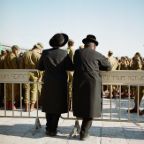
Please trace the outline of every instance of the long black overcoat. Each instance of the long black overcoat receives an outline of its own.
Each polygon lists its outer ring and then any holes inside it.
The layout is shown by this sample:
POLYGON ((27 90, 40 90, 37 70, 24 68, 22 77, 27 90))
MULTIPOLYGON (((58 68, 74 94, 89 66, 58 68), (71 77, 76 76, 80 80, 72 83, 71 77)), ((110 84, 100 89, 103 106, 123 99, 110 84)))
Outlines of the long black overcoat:
POLYGON ((74 66, 75 70, 73 80, 73 112, 74 116, 80 117, 82 118, 86 117, 87 118, 99 117, 101 115, 102 103, 101 96, 102 98, 102 82, 100 72, 100 70, 102 70, 106 71, 111 69, 111 66, 106 57, 105 57, 101 54, 90 48, 86 48, 82 49, 76 50, 74 57, 74 66))
POLYGON ((59 114, 64 113, 68 111, 67 98, 67 70, 71 70, 73 69, 73 65, 71 60, 67 53, 67 52, 68 51, 57 48, 51 48, 53 49, 48 49, 43 51, 42 55, 39 61, 38 68, 39 70, 43 70, 44 72, 43 81, 44 83, 42 87, 41 96, 42 111, 48 113, 54 113, 59 114))

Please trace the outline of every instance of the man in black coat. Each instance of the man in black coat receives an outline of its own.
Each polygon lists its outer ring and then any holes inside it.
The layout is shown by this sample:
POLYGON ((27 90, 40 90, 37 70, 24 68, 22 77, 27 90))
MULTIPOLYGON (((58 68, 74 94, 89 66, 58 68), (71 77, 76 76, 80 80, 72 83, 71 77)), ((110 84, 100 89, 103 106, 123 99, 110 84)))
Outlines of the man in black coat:
POLYGON ((38 69, 44 71, 44 75, 43 80, 44 83, 42 87, 41 96, 42 111, 46 113, 46 121, 47 119, 46 128, 46 134, 50 136, 55 136, 57 132, 57 128, 60 115, 64 113, 68 112, 67 95, 67 70, 72 70, 73 68, 72 60, 70 58, 66 50, 63 50, 59 48, 62 47, 68 42, 68 37, 67 35, 62 33, 57 33, 59 34, 55 34, 50 40, 49 43, 52 48, 50 49, 44 50, 38 64, 38 69))
POLYGON ((82 118, 82 122, 80 134, 80 139, 83 140, 88 136, 88 131, 91 126, 92 122, 93 117, 98 117, 101 115, 102 103, 102 99, 101 101, 102 95, 102 82, 100 73, 100 69, 106 71, 111 70, 111 66, 109 62, 108 63, 108 59, 101 54, 95 51, 96 47, 97 45, 98 47, 98 43, 95 36, 93 35, 87 35, 87 37, 82 41, 84 44, 84 49, 80 49, 75 51, 74 60, 74 70, 75 68, 73 79, 73 115, 79 118, 82 118))

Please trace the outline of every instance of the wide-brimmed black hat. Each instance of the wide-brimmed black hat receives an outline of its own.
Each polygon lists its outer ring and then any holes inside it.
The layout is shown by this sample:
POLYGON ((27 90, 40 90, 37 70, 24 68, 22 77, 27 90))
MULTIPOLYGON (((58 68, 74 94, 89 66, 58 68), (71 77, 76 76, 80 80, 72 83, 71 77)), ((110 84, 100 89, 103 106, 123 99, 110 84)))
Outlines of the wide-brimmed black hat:
POLYGON ((65 45, 68 41, 69 39, 67 34, 62 33, 58 33, 56 34, 51 38, 49 42, 50 46, 55 47, 61 47, 65 45))
POLYGON ((88 36, 81 41, 85 44, 90 43, 90 42, 95 43, 96 46, 98 46, 98 41, 97 41, 95 36, 90 34, 88 35, 86 35, 88 36))

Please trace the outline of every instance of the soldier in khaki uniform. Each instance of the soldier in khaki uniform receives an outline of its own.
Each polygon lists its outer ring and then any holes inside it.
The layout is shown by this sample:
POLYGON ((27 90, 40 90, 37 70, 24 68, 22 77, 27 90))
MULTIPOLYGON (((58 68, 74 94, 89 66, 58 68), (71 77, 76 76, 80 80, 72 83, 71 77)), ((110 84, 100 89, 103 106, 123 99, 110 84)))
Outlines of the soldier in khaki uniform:
POLYGON ((112 71, 117 69, 118 65, 118 63, 117 59, 113 56, 113 52, 111 51, 109 51, 108 54, 108 60, 110 63, 112 67, 112 71))
MULTIPOLYGON (((23 54, 23 68, 26 69, 36 69, 38 63, 41 56, 42 51, 43 47, 41 43, 38 43, 32 48, 33 49, 28 51, 23 54)), ((29 102, 30 104, 30 108, 32 112, 34 109, 35 104, 37 99, 38 91, 38 84, 34 84, 34 83, 32 84, 24 84, 25 95, 24 96, 25 110, 27 113, 29 106, 29 102)), ((42 78, 42 76, 41 72, 30 72, 29 80, 32 82, 36 82, 42 78)))
MULTIPOLYGON (((140 113, 141 113, 139 109, 138 110, 138 105, 140 105, 142 98, 144 94, 144 87, 142 86, 140 87, 139 100, 139 104, 138 101, 138 92, 137 87, 133 86, 132 88, 132 92, 135 94, 135 98, 134 101, 135 105, 133 109, 130 110, 130 113, 137 113, 137 109, 139 112, 140 113)), ((142 70, 142 59, 139 53, 137 52, 132 59, 131 69, 134 70, 142 70)))
POLYGON ((0 60, 0 69, 4 69, 4 60, 6 56, 7 52, 3 50, 1 51, 0 60))
POLYGON ((128 70, 129 68, 127 61, 126 63, 126 58, 125 57, 121 57, 121 60, 119 64, 118 70, 128 70))
MULTIPOLYGON (((3 107, 4 91, 4 84, 2 83, 0 83, 0 107, 3 107)), ((7 54, 6 51, 2 50, 1 52, 0 59, 0 69, 4 69, 4 62, 6 54, 7 54)))
MULTIPOLYGON (((73 76, 73 72, 69 71, 68 72, 68 96, 69 110, 70 110, 72 106, 71 107, 72 102, 71 104, 72 100, 72 86, 73 76)), ((73 51, 74 41, 70 39, 68 42, 68 44, 67 51, 72 61, 73 61, 74 49, 73 51)))
MULTIPOLYGON (((9 109, 16 109, 15 104, 19 104, 20 94, 20 89, 19 84, 15 84, 13 85, 14 89, 13 88, 14 92, 14 95, 13 100, 12 102, 12 84, 6 84, 6 108, 9 109)), ((12 51, 7 54, 4 61, 4 68, 7 69, 19 69, 19 52, 20 50, 18 46, 16 45, 14 45, 11 47, 12 51)))
MULTIPOLYGON (((114 71, 112 70, 117 70, 118 64, 118 63, 117 59, 113 56, 113 52, 112 51, 108 51, 108 61, 110 62, 112 69, 110 70, 114 71)), ((112 97, 115 98, 117 94, 117 91, 118 87, 114 85, 112 87, 112 96, 110 95, 111 91, 111 90, 108 85, 107 88, 106 92, 109 91, 109 93, 107 97, 108 98, 112 97)), ((105 89, 105 88, 104 87, 104 89, 105 89)))
MULTIPOLYGON (((121 61, 120 59, 118 70, 128 70, 129 68, 129 64, 127 62, 126 57, 121 57, 121 61)), ((128 86, 121 86, 121 98, 129 97, 128 96, 128 86)))

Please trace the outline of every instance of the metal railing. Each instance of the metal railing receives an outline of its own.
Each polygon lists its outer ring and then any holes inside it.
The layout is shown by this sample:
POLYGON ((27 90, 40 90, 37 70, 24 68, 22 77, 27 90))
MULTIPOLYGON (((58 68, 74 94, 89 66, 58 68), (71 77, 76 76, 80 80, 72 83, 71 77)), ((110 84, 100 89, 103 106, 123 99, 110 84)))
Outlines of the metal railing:
MULTIPOLYGON (((125 121, 129 122, 133 121, 140 122, 144 122, 144 116, 140 116, 139 113, 139 109, 144 109, 144 103, 142 98, 141 104, 139 100, 140 92, 141 87, 144 86, 144 71, 136 71, 132 70, 128 71, 129 70, 125 71, 119 71, 101 72, 102 78, 102 82, 103 86, 107 86, 109 90, 109 100, 107 97, 103 97, 103 103, 102 114, 100 118, 95 118, 95 120, 104 121, 125 121), (137 97, 137 113, 130 113, 130 108, 131 110, 134 106, 134 99, 131 98, 131 90, 133 86, 135 90, 137 97), (122 87, 125 85, 128 92, 128 96, 125 98, 121 97, 122 93, 122 87), (114 99, 113 97, 113 86, 117 87, 118 94, 114 99)), ((37 95, 36 111, 31 112, 30 109, 28 112, 24 112, 23 95, 23 84, 26 83, 34 83, 39 84, 42 82, 33 82, 29 81, 29 72, 33 72, 38 70, 14 69, 0 69, 0 84, 3 84, 4 94, 4 107, 0 109, 0 117, 7 117, 28 118, 36 118, 38 121, 38 118, 44 118, 45 114, 41 112, 38 101, 38 97, 37 95), (14 103, 14 90, 15 84, 19 84, 20 91, 19 106, 20 107, 15 110, 7 110, 6 103, 7 96, 6 87, 7 84, 11 84, 12 94, 12 103, 14 103)), ((64 119, 77 119, 72 115, 72 111, 70 111, 66 114, 62 115, 63 120, 64 119)))

